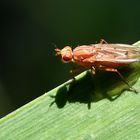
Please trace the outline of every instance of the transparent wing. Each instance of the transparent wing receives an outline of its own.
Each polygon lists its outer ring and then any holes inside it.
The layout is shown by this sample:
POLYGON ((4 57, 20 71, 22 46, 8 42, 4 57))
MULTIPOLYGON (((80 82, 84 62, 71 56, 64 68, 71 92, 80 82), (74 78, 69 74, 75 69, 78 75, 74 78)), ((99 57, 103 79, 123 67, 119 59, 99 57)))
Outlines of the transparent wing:
POLYGON ((102 62, 101 61, 111 62, 118 63, 131 63, 136 61, 140 61, 140 47, 130 46, 132 45, 120 44, 97 44, 95 45, 97 49, 96 62, 98 61, 102 62))

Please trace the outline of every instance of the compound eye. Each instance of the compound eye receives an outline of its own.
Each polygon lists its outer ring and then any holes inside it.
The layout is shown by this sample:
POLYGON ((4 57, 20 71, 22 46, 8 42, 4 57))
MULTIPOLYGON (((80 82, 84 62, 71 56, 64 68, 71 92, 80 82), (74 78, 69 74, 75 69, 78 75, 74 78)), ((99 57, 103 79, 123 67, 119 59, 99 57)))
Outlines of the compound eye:
POLYGON ((68 62, 72 60, 72 55, 68 53, 66 54, 61 58, 66 62, 68 62))
POLYGON ((61 50, 61 52, 62 58, 64 62, 68 62, 72 61, 72 51, 71 47, 67 46, 65 47, 63 47, 65 48, 61 50))

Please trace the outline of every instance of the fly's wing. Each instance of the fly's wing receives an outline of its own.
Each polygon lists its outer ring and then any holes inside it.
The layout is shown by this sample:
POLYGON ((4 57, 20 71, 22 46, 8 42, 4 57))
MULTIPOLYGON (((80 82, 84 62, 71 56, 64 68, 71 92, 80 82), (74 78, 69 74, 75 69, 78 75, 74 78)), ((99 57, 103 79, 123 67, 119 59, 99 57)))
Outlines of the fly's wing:
POLYGON ((135 47, 130 45, 122 44, 95 44, 95 45, 97 49, 96 62, 99 61, 101 62, 102 61, 108 62, 128 64, 133 62, 140 61, 140 49, 139 47, 135 47))

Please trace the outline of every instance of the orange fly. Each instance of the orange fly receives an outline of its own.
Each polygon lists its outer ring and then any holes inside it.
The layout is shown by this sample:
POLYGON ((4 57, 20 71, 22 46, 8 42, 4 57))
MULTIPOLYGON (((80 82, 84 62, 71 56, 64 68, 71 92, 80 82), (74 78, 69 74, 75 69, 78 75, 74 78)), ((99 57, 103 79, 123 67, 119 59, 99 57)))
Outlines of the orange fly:
POLYGON ((121 74, 117 69, 118 67, 122 66, 126 66, 130 64, 135 62, 140 61, 140 47, 136 47, 131 45, 123 44, 109 44, 104 41, 100 41, 102 42, 98 44, 86 45, 79 46, 72 50, 73 49, 69 46, 65 46, 62 50, 58 49, 55 49, 57 57, 59 55, 61 56, 63 61, 66 62, 73 62, 87 69, 91 69, 91 70, 94 74, 96 69, 103 70, 113 72, 117 72, 122 79, 129 87, 131 89, 132 89, 130 85, 125 80, 121 74))

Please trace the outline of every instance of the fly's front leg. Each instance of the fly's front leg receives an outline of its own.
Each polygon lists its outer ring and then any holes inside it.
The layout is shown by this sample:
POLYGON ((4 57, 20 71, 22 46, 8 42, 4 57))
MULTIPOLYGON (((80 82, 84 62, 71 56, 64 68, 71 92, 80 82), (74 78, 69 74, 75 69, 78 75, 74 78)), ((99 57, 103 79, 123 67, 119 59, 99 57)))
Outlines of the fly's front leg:
POLYGON ((95 75, 96 74, 96 70, 94 66, 92 66, 91 69, 92 74, 95 75))
POLYGON ((79 73, 84 70, 84 68, 78 65, 77 66, 73 66, 70 70, 69 72, 70 74, 70 78, 74 80, 75 82, 75 76, 79 73))
POLYGON ((124 83, 128 86, 130 90, 136 93, 138 93, 133 87, 129 85, 129 84, 125 79, 121 73, 116 69, 114 68, 100 67, 99 66, 99 70, 109 71, 110 72, 114 72, 118 74, 121 78, 124 83))
POLYGON ((75 76, 77 74, 84 69, 82 68, 84 67, 82 67, 78 65, 79 66, 76 66, 72 67, 72 68, 69 72, 73 75, 75 76))

